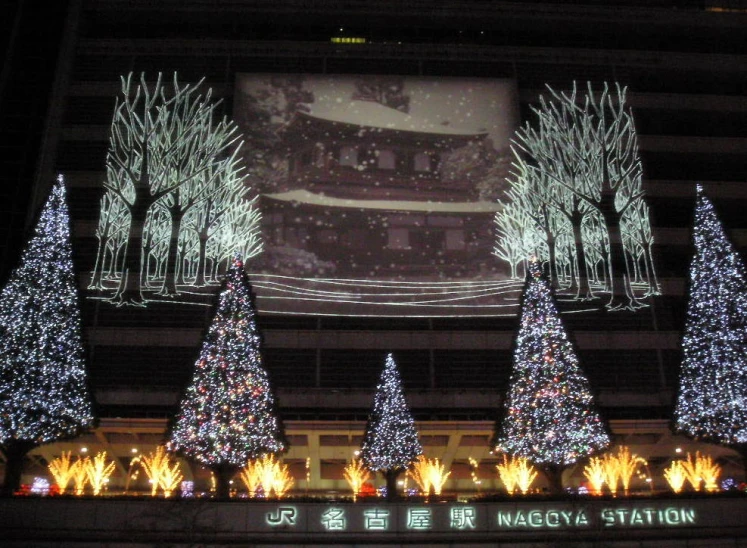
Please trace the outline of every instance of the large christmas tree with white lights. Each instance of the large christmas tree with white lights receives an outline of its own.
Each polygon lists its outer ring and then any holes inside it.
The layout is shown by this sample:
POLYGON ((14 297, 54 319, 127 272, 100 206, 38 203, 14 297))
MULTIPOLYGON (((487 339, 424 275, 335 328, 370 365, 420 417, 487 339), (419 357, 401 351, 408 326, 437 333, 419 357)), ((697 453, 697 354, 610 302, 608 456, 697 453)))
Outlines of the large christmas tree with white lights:
POLYGON ((735 447, 747 459, 747 349, 747 284, 744 263, 727 237, 712 205, 699 185, 695 213, 694 238, 695 252, 689 272, 689 296, 683 345, 683 358, 675 416, 676 428, 693 437, 735 447))
POLYGON ((422 449, 412 415, 406 402, 398 369, 391 353, 386 358, 385 366, 376 389, 373 406, 369 416, 361 449, 361 459, 369 470, 381 472, 387 480, 387 497, 390 501, 396 496, 396 478, 422 453, 422 449))
POLYGON ((608 446, 610 442, 606 428, 595 408, 589 382, 581 369, 576 353, 567 335, 551 293, 549 283, 542 274, 539 263, 531 261, 522 302, 520 326, 515 345, 512 372, 502 420, 497 426, 494 444, 496 451, 526 458, 545 471, 553 490, 560 491, 562 470, 581 459, 608 446))
POLYGON ((228 497, 229 481, 232 475, 249 460, 268 454, 277 454, 285 449, 280 423, 275 412, 275 402, 267 372, 263 366, 258 328, 251 287, 242 260, 235 258, 220 294, 216 313, 202 346, 199 358, 195 364, 193 378, 184 395, 171 435, 170 448, 208 467, 216 474, 218 497, 228 497))
POLYGON ((43 444, 78 435, 92 424, 93 416, 84 363, 79 303, 73 267, 69 217, 64 182, 60 176, 43 208, 34 233, 22 255, 20 265, 12 273, 0 296, 0 443, 7 459, 3 491, 10 494, 19 487, 24 456, 30 449, 43 444))

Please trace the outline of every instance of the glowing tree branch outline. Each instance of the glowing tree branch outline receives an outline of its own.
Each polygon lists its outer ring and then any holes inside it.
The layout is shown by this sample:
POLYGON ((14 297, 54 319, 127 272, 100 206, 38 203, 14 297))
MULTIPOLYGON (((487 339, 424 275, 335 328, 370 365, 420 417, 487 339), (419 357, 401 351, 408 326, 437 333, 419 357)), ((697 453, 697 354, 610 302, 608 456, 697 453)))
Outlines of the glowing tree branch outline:
POLYGON ((594 297, 588 278, 589 273, 596 278, 598 261, 587 258, 587 253, 600 246, 604 249, 604 282, 610 298, 606 305, 608 309, 634 309, 642 306, 632 287, 632 276, 646 285, 645 295, 657 294, 659 290, 651 254, 652 238, 647 206, 643 205, 642 171, 632 113, 625 105, 627 90, 617 85, 615 93, 611 93, 608 84, 597 97, 589 83, 584 95, 578 94, 575 83, 570 94, 556 92, 548 86, 550 98, 541 97, 539 106, 532 109, 537 118, 536 125, 528 123, 517 131, 512 147, 515 157, 507 207, 523 209, 544 234, 553 278, 559 268, 571 268, 570 286, 565 288, 582 300, 594 297), (570 224, 574 236, 570 239, 559 231, 566 228, 570 224), (558 250, 565 254, 560 260, 556 257, 558 250))
MULTIPOLYGON (((247 198, 246 177, 240 158, 241 139, 236 125, 226 118, 216 120, 216 110, 221 101, 213 101, 211 90, 200 94, 204 79, 194 84, 180 85, 175 73, 172 86, 165 86, 161 73, 151 87, 142 73, 136 85, 132 73, 121 79, 121 94, 117 98, 111 126, 101 211, 97 233, 99 246, 89 289, 102 290, 117 285, 111 300, 117 304, 145 304, 144 289, 157 290, 159 295, 170 296, 179 293, 178 283, 193 275, 195 285, 206 285, 205 269, 208 259, 227 265, 233 252, 240 248, 248 259, 262 250, 259 234, 259 215, 254 199, 247 198), (210 226, 224 214, 230 214, 250 226, 232 225, 249 238, 241 242, 231 241, 233 249, 223 251, 223 256, 210 258, 203 252, 208 246, 210 226), (195 229, 194 220, 200 217, 200 210, 206 210, 207 226, 200 230, 195 229)), ((217 283, 217 271, 212 283, 217 283)))

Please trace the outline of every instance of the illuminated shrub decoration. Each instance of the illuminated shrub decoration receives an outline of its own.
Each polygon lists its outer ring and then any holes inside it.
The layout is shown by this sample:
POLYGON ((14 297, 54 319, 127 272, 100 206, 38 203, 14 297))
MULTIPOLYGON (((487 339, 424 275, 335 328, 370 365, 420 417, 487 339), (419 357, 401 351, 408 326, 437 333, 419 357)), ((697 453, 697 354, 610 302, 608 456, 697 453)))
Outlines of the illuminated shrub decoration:
POLYGON ((633 476, 640 466, 645 466, 648 464, 646 460, 636 455, 631 453, 629 448, 625 446, 618 446, 616 453, 608 456, 614 463, 617 469, 617 474, 622 484, 624 493, 628 495, 630 482, 633 476))
POLYGON ((93 459, 87 460, 85 469, 88 480, 92 487, 94 496, 99 496, 108 482, 109 478, 115 470, 115 461, 106 461, 106 452, 99 452, 93 459))
POLYGON ((600 457, 593 457, 589 460, 589 464, 584 468, 584 474, 590 485, 593 494, 602 495, 602 486, 606 484, 611 494, 616 495, 620 482, 626 495, 629 491, 630 481, 639 468, 648 464, 646 460, 636 454, 632 454, 627 446, 618 446, 615 452, 607 453, 600 457))
POLYGON ((591 457, 588 464, 584 469, 584 475, 589 483, 592 494, 601 495, 603 486, 606 481, 605 464, 604 459, 599 457, 591 457))
POLYGON ((71 460, 71 451, 65 452, 63 451, 60 457, 54 459, 49 463, 48 468, 54 479, 60 494, 64 494, 67 487, 73 478, 75 471, 75 463, 71 460))
POLYGON ((432 490, 435 495, 441 495, 443 486, 452 472, 446 472, 445 467, 437 458, 430 459, 421 454, 408 471, 407 474, 417 483, 424 495, 428 496, 432 490))
POLYGON ((687 478, 687 473, 681 460, 677 460, 672 462, 668 468, 664 472, 664 477, 674 493, 680 493, 687 478))
POLYGON ((180 464, 174 461, 171 465, 167 465, 162 471, 160 476, 159 485, 164 492, 164 497, 169 498, 180 484, 183 479, 183 475, 180 469, 180 464))
POLYGON ((687 480, 695 491, 700 491, 704 486, 707 491, 713 492, 718 490, 718 478, 721 473, 721 467, 713 461, 712 457, 707 455, 703 455, 698 451, 694 456, 688 453, 682 464, 685 474, 687 480))
POLYGON ((502 481, 509 495, 512 495, 518 489, 522 494, 526 494, 529 490, 538 473, 525 457, 512 457, 507 455, 503 455, 503 462, 496 466, 500 480, 502 481))
POLYGON ((172 459, 163 446, 159 446, 155 452, 140 458, 140 463, 149 479, 151 486, 151 496, 156 496, 158 488, 161 488, 164 492, 164 496, 169 497, 179 484, 183 478, 180 468, 180 464, 172 459))
POLYGON ((73 481, 75 490, 75 494, 79 496, 84 494, 86 485, 89 481, 88 479, 89 457, 78 458, 73 465, 73 481))
POLYGON ((250 460, 240 473, 240 478, 247 488, 250 497, 258 497, 261 487, 261 493, 268 498, 273 495, 277 498, 281 498, 286 495, 288 491, 293 485, 294 481, 289 472, 288 466, 282 463, 273 455, 270 454, 254 460, 250 460))
POLYGON ((346 465, 343 471, 343 475, 353 491, 353 497, 355 502, 365 482, 369 480, 371 476, 371 472, 366 468, 362 460, 358 459, 355 459, 346 465))

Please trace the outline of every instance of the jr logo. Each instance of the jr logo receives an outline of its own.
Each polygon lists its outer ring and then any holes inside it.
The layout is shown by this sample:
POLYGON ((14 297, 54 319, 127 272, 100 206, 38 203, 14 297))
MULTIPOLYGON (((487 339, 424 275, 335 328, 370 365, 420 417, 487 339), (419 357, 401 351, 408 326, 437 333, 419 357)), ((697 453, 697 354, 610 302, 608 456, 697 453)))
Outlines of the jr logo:
POLYGON ((288 525, 295 526, 296 524, 296 509, 293 507, 281 507, 283 506, 277 508, 275 512, 268 512, 266 515, 266 523, 272 526, 288 525))

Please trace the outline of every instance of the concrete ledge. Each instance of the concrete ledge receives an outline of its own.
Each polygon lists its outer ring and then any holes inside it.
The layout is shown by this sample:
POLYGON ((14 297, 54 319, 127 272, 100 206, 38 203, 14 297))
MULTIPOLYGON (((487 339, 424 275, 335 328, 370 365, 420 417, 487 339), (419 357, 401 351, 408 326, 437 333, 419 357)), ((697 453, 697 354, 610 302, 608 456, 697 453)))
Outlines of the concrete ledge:
POLYGON ((707 497, 551 500, 547 499, 472 503, 442 502, 430 504, 420 501, 389 504, 374 502, 276 502, 189 500, 42 498, 16 498, 0 500, 0 539, 37 544, 47 541, 63 543, 67 546, 95 542, 192 544, 196 542, 304 544, 411 543, 415 544, 525 542, 583 541, 592 545, 608 545, 612 541, 657 540, 660 547, 681 545, 678 539, 732 538, 734 547, 747 533, 747 497, 713 496, 707 497))

